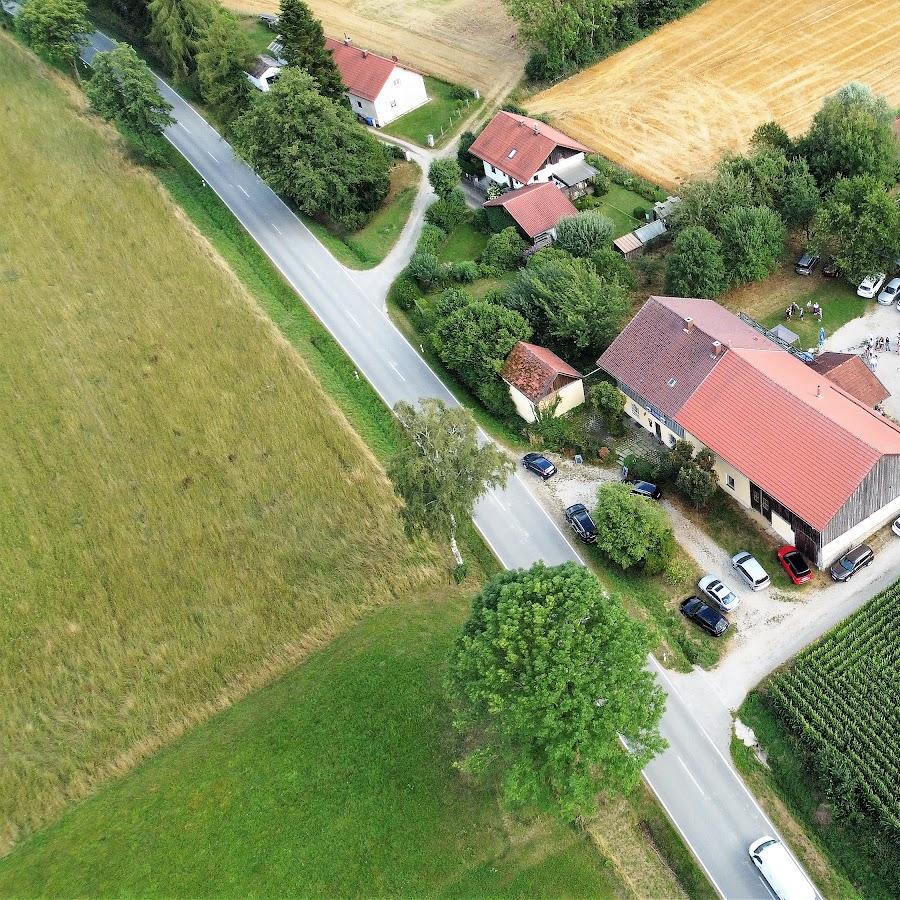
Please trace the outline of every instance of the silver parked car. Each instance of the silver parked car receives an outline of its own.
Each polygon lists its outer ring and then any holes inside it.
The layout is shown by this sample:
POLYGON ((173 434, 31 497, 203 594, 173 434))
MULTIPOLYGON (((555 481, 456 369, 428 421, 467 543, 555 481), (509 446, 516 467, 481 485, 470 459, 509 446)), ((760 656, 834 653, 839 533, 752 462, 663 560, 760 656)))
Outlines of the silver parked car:
POLYGON ((900 296, 900 277, 894 277, 884 287, 877 297, 877 303, 884 305, 892 305, 900 296))
POLYGON ((739 606, 741 600, 720 580, 712 575, 705 575, 698 583, 698 587, 709 600, 713 602, 720 611, 727 613, 732 611, 739 606))
POLYGON ((770 585, 770 578, 759 562, 748 551, 741 551, 731 558, 734 569, 751 590, 758 591, 765 589, 770 585))

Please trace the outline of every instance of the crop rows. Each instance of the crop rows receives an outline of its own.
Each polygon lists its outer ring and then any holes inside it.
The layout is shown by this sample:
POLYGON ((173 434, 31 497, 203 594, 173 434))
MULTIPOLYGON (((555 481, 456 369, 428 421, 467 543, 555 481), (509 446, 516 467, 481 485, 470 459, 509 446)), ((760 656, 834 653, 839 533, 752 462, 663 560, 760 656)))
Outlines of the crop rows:
POLYGON ((900 584, 899 580, 797 657, 791 669, 773 678, 770 694, 783 721, 816 756, 822 770, 825 759, 839 758, 859 793, 861 811, 870 814, 896 832, 900 832, 900 584))

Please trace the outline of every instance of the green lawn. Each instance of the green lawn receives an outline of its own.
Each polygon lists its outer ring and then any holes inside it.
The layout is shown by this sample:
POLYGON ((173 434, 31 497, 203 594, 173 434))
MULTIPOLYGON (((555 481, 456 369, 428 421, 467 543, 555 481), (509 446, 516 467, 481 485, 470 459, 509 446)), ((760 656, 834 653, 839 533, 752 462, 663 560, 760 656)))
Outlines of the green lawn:
POLYGON ((267 49, 268 45, 276 38, 277 33, 271 30, 259 21, 256 16, 248 15, 241 15, 239 18, 241 25, 248 35, 255 54, 271 53, 267 49))
POLYGON ((443 661, 469 604, 459 592, 455 599, 431 598, 375 614, 287 676, 201 726, 136 770, 69 812, 60 823, 37 836, 0 863, 0 894, 7 896, 258 896, 616 897, 625 894, 612 869, 582 834, 547 820, 501 813, 493 791, 473 784, 454 773, 448 711, 442 698, 443 661))
POLYGON ((490 236, 475 228, 470 222, 464 222, 448 235, 437 255, 441 262, 457 262, 469 260, 476 261, 481 254, 490 236))
POLYGON ((827 809, 825 795, 814 775, 802 744, 784 728, 766 700, 764 687, 750 694, 738 711, 739 718, 753 729, 767 756, 767 768, 739 741, 732 741, 732 756, 736 765, 767 810, 776 817, 775 821, 826 897, 864 898, 875 900, 896 900, 898 887, 897 872, 887 865, 888 854, 878 853, 878 840, 871 828, 859 828, 834 821, 827 809))
POLYGON ((613 237, 616 238, 632 231, 641 225, 645 224, 645 220, 635 218, 633 214, 635 207, 639 206, 649 211, 653 206, 639 195, 613 183, 608 192, 600 197, 601 203, 595 207, 609 217, 614 222, 614 230, 613 237))
POLYGON ((392 122, 383 129, 384 133, 408 140, 421 146, 427 146, 427 134, 433 134, 436 146, 442 146, 457 132, 463 120, 467 119, 483 103, 482 99, 475 100, 473 95, 467 102, 453 98, 455 86, 426 75, 425 83, 429 101, 423 105, 392 122))
POLYGON ((301 216, 305 224, 336 258, 346 266, 357 269, 369 269, 382 261, 397 241, 407 221, 417 194, 421 171, 415 163, 401 161, 392 166, 390 192, 383 205, 364 227, 354 232, 348 232, 334 225, 327 225, 305 216, 301 216))

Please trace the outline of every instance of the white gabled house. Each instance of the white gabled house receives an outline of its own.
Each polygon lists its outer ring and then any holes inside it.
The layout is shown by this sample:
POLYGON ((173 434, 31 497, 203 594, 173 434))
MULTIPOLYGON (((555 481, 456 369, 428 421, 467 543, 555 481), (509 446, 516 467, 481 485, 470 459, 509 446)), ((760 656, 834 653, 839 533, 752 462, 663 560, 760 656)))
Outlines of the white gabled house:
POLYGON ((263 92, 268 92, 272 84, 278 77, 284 64, 283 60, 277 60, 267 55, 260 55, 257 58, 253 67, 247 74, 248 79, 254 87, 263 92))
POLYGON ((367 124, 382 127, 429 101, 426 90, 423 75, 399 63, 397 57, 387 58, 354 46, 347 36, 343 41, 326 38, 326 48, 331 51, 336 65, 347 90, 346 95, 354 113, 367 124))
POLYGON ((547 124, 531 118, 501 110, 496 114, 469 148, 469 152, 483 162, 485 175, 494 183, 515 190, 527 185, 542 182, 553 182, 571 198, 577 197, 587 191, 597 170, 586 162, 585 154, 591 152, 589 148, 547 124))

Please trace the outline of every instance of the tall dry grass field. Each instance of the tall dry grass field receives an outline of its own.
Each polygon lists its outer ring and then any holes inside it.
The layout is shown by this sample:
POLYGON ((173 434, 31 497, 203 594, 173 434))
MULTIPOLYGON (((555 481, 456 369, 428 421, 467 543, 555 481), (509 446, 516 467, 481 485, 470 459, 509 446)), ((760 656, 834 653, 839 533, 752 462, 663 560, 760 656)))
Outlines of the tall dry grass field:
MULTIPOLYGON (((526 52, 518 43, 516 26, 506 13, 500 0, 308 0, 308 4, 316 16, 320 18, 327 35, 340 38, 346 33, 359 45, 388 56, 395 55, 403 62, 441 79, 479 89, 489 99, 503 98, 522 78, 526 52)), ((225 6, 244 12, 278 12, 281 0, 222 0, 225 6)))
POLYGON ((756 126, 773 118, 795 135, 805 130, 823 98, 851 80, 861 81, 896 105, 900 104, 900 6, 899 0, 710 0, 703 7, 627 49, 537 95, 527 103, 530 113, 548 113, 558 126, 605 155, 644 176, 669 187, 711 168, 726 149, 743 150, 756 126))
POLYGON ((69 800, 81 797, 109 774, 124 770, 171 737, 278 673, 357 619, 361 611, 432 581, 440 567, 428 547, 413 547, 404 539, 390 486, 370 455, 288 345, 283 342, 216 256, 178 216, 158 185, 120 156, 112 132, 82 112, 53 75, 0 33, 0 474, 0 849, 55 817, 69 800))

